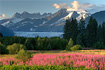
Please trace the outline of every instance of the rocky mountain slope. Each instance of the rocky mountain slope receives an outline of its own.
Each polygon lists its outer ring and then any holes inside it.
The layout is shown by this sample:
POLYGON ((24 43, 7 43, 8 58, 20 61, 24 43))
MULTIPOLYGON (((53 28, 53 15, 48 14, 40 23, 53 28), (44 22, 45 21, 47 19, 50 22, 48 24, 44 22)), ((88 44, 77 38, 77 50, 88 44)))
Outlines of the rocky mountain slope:
MULTIPOLYGON (((86 11, 85 12, 71 11, 68 12, 66 9, 60 9, 60 10, 56 12, 53 14, 49 13, 45 13, 41 15, 40 13, 35 13, 31 14, 25 11, 24 12, 20 14, 21 13, 15 13, 10 19, 6 19, 0 20, 0 24, 9 28, 14 31, 18 31, 33 32, 63 32, 63 29, 66 19, 71 18, 69 19, 75 18, 79 21, 82 16, 85 20, 86 18, 86 23, 88 23, 89 18, 91 15, 91 14, 86 11)), ((98 23, 102 23, 105 19, 105 15, 104 17, 105 11, 101 11, 93 14, 92 15, 98 22, 98 23)))
POLYGON ((0 26, 0 34, 1 32, 3 36, 14 36, 14 32, 7 28, 1 25, 0 26))

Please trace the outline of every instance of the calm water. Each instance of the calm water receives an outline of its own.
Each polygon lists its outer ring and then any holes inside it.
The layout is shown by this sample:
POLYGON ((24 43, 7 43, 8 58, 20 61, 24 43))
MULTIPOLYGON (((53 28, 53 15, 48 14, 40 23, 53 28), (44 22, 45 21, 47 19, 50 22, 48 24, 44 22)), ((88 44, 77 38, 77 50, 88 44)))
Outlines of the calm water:
POLYGON ((57 36, 58 37, 62 37, 63 33, 64 32, 15 32, 15 36, 28 37, 38 37, 36 36, 45 37, 53 37, 57 36))

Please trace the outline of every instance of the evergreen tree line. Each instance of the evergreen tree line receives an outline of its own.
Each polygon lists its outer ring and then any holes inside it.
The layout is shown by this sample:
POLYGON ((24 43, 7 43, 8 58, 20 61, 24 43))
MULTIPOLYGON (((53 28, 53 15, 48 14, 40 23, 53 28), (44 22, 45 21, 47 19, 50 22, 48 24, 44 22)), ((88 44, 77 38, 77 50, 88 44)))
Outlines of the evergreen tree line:
MULTIPOLYGON (((0 37, 0 40, 1 44, 2 44, 6 46, 6 47, 11 45, 11 46, 15 44, 16 43, 17 44, 21 44, 25 46, 26 46, 26 50, 64 50, 65 49, 68 42, 68 41, 59 37, 52 37, 50 38, 46 37, 40 38, 42 37, 29 38, 23 37, 19 37, 13 36, 15 37, 0 37)), ((2 47, 0 44, 0 50, 2 47)), ((15 45, 14 47, 16 47, 15 45)))
POLYGON ((105 22, 102 23, 102 25, 98 25, 97 20, 92 17, 90 17, 90 21, 89 19, 88 24, 86 24, 84 18, 83 20, 83 16, 78 23, 77 20, 72 18, 72 20, 68 19, 67 21, 66 19, 66 22, 64 26, 64 31, 63 38, 69 40, 71 38, 72 38, 74 45, 78 44, 82 46, 83 47, 93 48, 98 49, 104 49, 105 47, 105 22))

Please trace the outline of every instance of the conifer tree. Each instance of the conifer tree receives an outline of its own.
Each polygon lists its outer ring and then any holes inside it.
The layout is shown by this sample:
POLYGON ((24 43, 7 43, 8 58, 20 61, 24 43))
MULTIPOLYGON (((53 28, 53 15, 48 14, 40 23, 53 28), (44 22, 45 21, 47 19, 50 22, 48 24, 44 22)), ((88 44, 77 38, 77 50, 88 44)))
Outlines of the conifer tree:
POLYGON ((76 41, 78 33, 77 24, 77 20, 72 18, 71 22, 70 20, 66 20, 66 23, 64 27, 64 33, 63 38, 67 39, 68 41, 71 37, 75 45, 76 43, 76 41))
POLYGON ((76 44, 78 44, 82 46, 84 46, 83 35, 82 34, 78 34, 76 42, 76 44))
POLYGON ((103 22, 102 25, 102 29, 103 41, 105 47, 105 22, 103 22))
POLYGON ((65 24, 64 27, 64 31, 63 38, 66 39, 70 38, 69 33, 69 29, 70 21, 71 20, 67 19, 65 24))
POLYGON ((86 32, 85 25, 86 24, 84 18, 82 16, 78 25, 78 34, 77 38, 76 43, 77 44, 84 46, 85 44, 85 36, 86 32))
POLYGON ((103 38, 102 27, 103 26, 99 25, 97 31, 97 41, 102 43, 103 42, 103 38))
POLYGON ((80 34, 84 34, 85 30, 85 23, 86 25, 84 18, 82 16, 78 25, 78 29, 80 34))
POLYGON ((93 17, 90 17, 89 24, 88 22, 87 29, 87 46, 90 47, 97 42, 97 22, 94 18, 93 20, 93 17))

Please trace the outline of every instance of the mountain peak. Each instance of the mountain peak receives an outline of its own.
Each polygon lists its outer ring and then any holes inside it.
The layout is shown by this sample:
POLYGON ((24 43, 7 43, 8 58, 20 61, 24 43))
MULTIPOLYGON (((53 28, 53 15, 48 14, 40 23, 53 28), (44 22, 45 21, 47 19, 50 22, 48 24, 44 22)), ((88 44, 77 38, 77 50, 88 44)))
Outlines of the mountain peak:
POLYGON ((57 12, 67 12, 67 9, 61 9, 57 12))
POLYGON ((77 14, 79 14, 75 11, 73 11, 72 15, 77 14))
POLYGON ((12 17, 13 19, 15 17, 19 18, 20 17, 20 13, 16 12, 12 17))
POLYGON ((30 14, 26 11, 25 11, 21 14, 30 14))
POLYGON ((79 15, 76 11, 72 11, 74 12, 70 12, 66 17, 63 18, 65 19, 70 18, 70 19, 78 17, 79 15))
POLYGON ((36 15, 42 15, 38 12, 32 14, 36 15))

